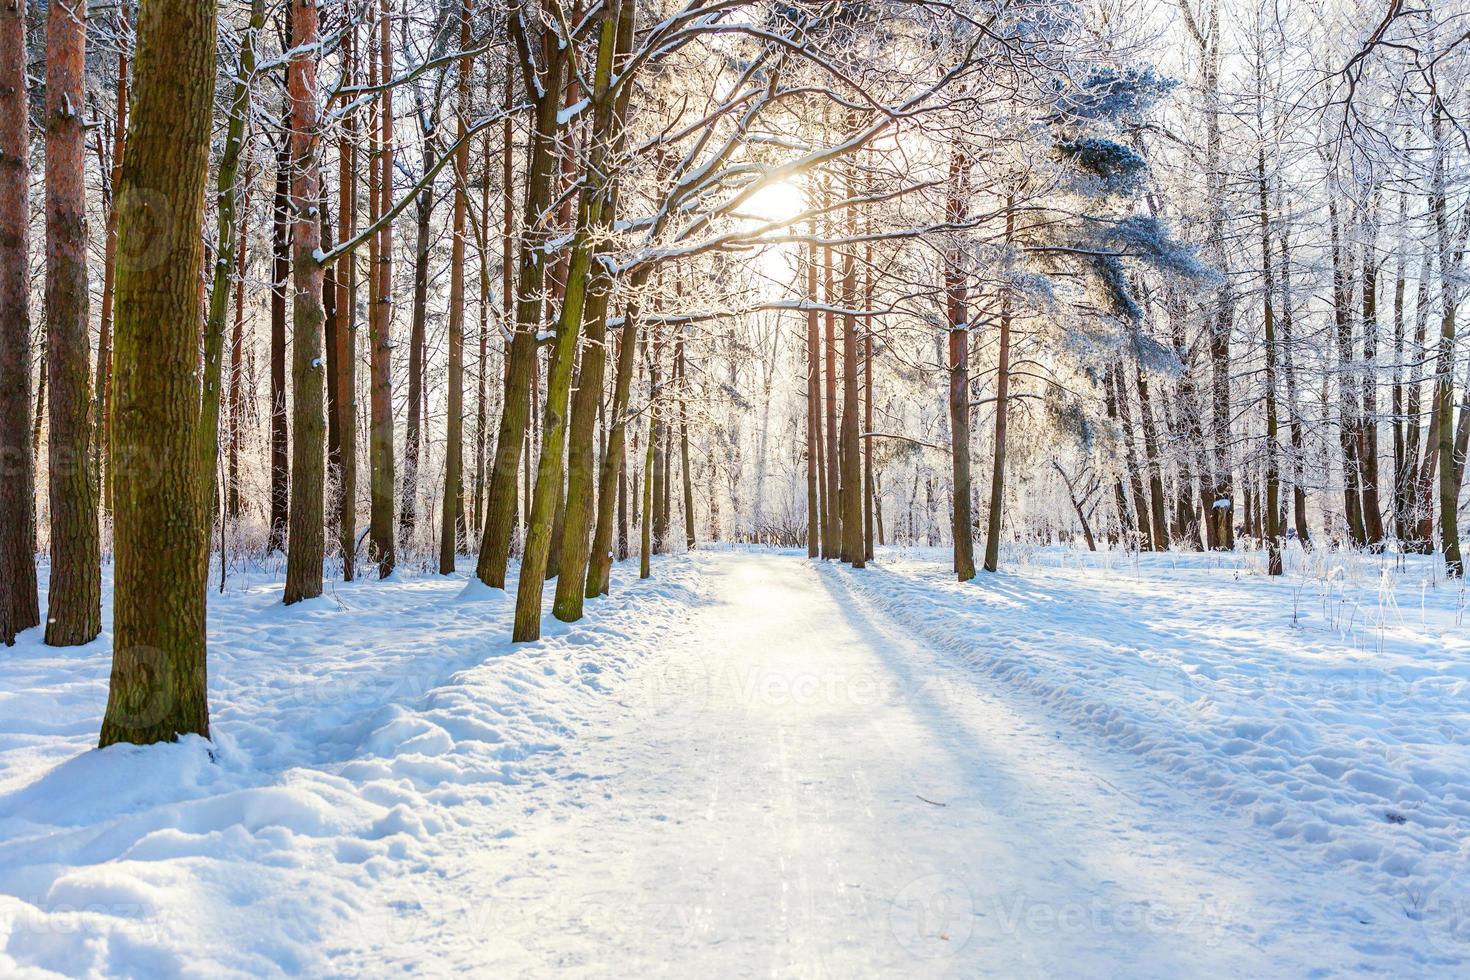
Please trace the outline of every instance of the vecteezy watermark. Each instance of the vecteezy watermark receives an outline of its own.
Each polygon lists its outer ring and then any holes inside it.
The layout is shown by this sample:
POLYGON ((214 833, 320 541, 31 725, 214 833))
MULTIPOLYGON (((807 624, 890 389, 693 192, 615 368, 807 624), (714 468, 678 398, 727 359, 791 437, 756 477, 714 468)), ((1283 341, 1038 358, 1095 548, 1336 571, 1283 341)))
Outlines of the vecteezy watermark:
POLYGON ((889 930, 899 945, 916 958, 927 959, 950 957, 960 951, 971 938, 975 922, 975 905, 973 896, 966 883, 956 875, 936 873, 914 879, 895 895, 889 911, 889 930))
POLYGON ((1462 876, 1452 876, 1438 884, 1409 892, 1404 903, 1404 912, 1416 925, 1426 945, 1439 954, 1456 959, 1470 954, 1470 883, 1462 876))

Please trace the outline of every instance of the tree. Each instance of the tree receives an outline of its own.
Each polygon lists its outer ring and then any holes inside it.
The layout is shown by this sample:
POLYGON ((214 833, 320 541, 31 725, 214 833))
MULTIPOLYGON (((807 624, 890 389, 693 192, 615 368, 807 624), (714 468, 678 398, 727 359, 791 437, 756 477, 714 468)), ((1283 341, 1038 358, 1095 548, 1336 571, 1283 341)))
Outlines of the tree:
POLYGON ((289 545, 284 600, 287 605, 321 595, 324 552, 324 458, 325 442, 323 337, 325 321, 321 235, 320 141, 317 100, 318 18, 316 0, 292 0, 292 35, 296 42, 288 66, 288 92, 291 106, 289 139, 291 167, 292 265, 294 279, 292 365, 294 443, 292 449, 289 545))
POLYGON ((11 646, 17 633, 39 624, 35 555, 34 458, 31 437, 31 338, 29 266, 29 122, 25 4, 0 4, 0 642, 11 646))
POLYGON ((85 184, 84 83, 87 0, 56 0, 48 7, 45 116, 47 273, 46 277, 47 373, 51 390, 48 457, 52 568, 49 588, 45 639, 48 645, 66 646, 87 643, 100 633, 100 548, 96 485, 91 450, 92 428, 89 347, 89 297, 85 184))
MULTIPOLYGON (((459 142, 454 158, 455 184, 450 292, 445 484, 442 507, 439 570, 441 574, 452 574, 464 531, 463 480, 463 378, 465 299, 465 270, 467 238, 469 161, 468 119, 469 111, 471 58, 465 54, 459 60, 457 96, 457 127, 459 142)), ((460 16, 460 48, 466 53, 470 49, 470 22, 473 15, 473 0, 464 0, 460 16)))
POLYGON ((139 7, 132 116, 128 151, 118 188, 119 226, 115 376, 116 417, 113 431, 115 570, 113 663, 99 743, 169 741, 183 734, 208 735, 205 614, 208 544, 194 443, 201 395, 196 370, 202 244, 198 233, 203 221, 215 76, 216 4, 202 0, 150 0, 139 7))

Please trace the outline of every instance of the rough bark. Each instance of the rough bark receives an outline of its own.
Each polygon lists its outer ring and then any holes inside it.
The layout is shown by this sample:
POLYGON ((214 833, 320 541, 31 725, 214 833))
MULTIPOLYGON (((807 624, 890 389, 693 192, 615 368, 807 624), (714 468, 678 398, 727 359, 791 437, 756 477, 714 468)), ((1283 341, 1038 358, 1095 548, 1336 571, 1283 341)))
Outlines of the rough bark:
MULTIPOLYGON (((334 488, 337 513, 335 523, 345 582, 353 580, 356 572, 357 418, 356 362, 358 271, 356 254, 342 257, 335 268, 337 328, 328 352, 328 380, 338 436, 329 479, 334 488)), ((339 145, 338 220, 341 240, 350 241, 357 233, 358 190, 357 163, 358 116, 355 112, 344 117, 339 145)), ((351 85, 357 78, 357 29, 350 25, 343 38, 346 82, 351 85)))
MULTIPOLYGON (((391 575, 396 565, 397 551, 393 524, 395 476, 394 425, 392 410, 393 288, 393 222, 386 221, 376 235, 371 253, 369 334, 370 408, 369 453, 370 479, 370 559, 377 563, 380 579, 391 575)), ((377 102, 376 115, 374 220, 391 211, 393 195, 393 137, 394 89, 385 85, 377 102)), ((392 78, 393 69, 391 29, 392 0, 379 0, 375 77, 382 82, 392 78)))
POLYGON ((25 4, 0 3, 0 642, 11 645, 17 633, 40 623, 35 560, 35 473, 30 394, 32 368, 29 267, 29 135, 25 4))
POLYGON ((324 399, 325 375, 323 356, 325 312, 323 301, 323 266, 317 257, 321 250, 319 131, 317 100, 318 10, 315 0, 291 0, 294 47, 288 70, 288 92, 291 106, 290 147, 291 158, 292 268, 294 274, 292 364, 294 442, 292 448, 289 541, 284 600, 288 604, 321 595, 324 553, 325 431, 324 399))
MULTIPOLYGON (((951 529, 953 542, 953 570, 960 582, 972 580, 976 574, 972 531, 970 437, 970 392, 968 342, 968 287, 958 255, 951 251, 946 254, 944 262, 945 298, 948 356, 948 401, 950 428, 953 508, 951 529)), ((968 162, 960 152, 951 150, 949 166, 949 183, 946 213, 949 222, 959 224, 967 215, 966 195, 968 162)))
POLYGON ((590 273, 596 235, 602 234, 610 210, 603 164, 611 135, 612 109, 608 95, 617 35, 617 14, 607 5, 596 13, 598 37, 592 104, 594 113, 588 159, 582 178, 575 229, 568 256, 565 294, 556 327, 554 354, 547 382, 541 449, 518 587, 512 639, 517 642, 539 639, 543 589, 557 506, 565 490, 564 473, 569 401, 573 368, 589 297, 590 273))
POLYGON ((92 427, 90 379, 89 297, 85 187, 85 137, 83 128, 86 0, 53 0, 48 9, 45 112, 46 282, 45 299, 50 396, 48 446, 51 559, 45 643, 61 647, 86 643, 100 633, 100 546, 96 489, 91 456, 92 427))
MULTIPOLYGON (((467 254, 469 154, 468 115, 471 110, 469 89, 471 58, 465 55, 459 60, 457 129, 458 143, 453 162, 455 181, 449 315, 445 483, 442 504, 439 567, 440 574, 453 574, 463 526, 463 422, 465 288, 465 268, 467 254)), ((468 50, 470 43, 470 20, 473 15, 473 0, 463 0, 460 28, 460 50, 468 50)))
POLYGON ((194 444, 200 401, 197 362, 203 218, 215 76, 216 4, 207 0, 151 0, 139 8, 132 120, 119 194, 119 247, 115 364, 114 484, 115 583, 113 665, 99 743, 169 741, 182 734, 208 735, 205 642, 205 595, 209 548, 194 444))
POLYGON ((286 321, 288 281, 290 277, 289 148, 284 137, 276 155, 276 177, 273 203, 272 260, 272 281, 270 301, 270 495, 268 548, 272 551, 285 549, 289 513, 289 427, 286 402, 286 321))
MULTIPOLYGON (((1012 312, 1008 290, 1003 296, 999 322, 997 375, 995 401, 994 448, 985 553, 982 567, 988 572, 997 573, 1005 490, 1005 474, 1008 425, 1012 312)), ((1008 228, 1013 229, 1014 217, 1008 214, 1008 228)))

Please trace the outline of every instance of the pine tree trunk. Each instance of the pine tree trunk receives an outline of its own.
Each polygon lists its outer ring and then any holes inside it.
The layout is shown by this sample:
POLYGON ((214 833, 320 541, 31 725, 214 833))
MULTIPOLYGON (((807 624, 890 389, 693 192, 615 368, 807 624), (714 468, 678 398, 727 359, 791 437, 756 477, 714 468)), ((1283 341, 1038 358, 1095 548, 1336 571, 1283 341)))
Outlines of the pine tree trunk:
POLYGON ((48 375, 51 389, 48 446, 51 562, 45 643, 55 646, 81 645, 100 633, 100 548, 96 486, 93 479, 91 448, 92 431, 89 350, 89 294, 86 235, 84 97, 86 0, 53 0, 48 8, 45 123, 46 177, 46 308, 48 375))
MULTIPOLYGON (((950 426, 953 506, 952 511, 953 569, 959 581, 964 582, 974 578, 976 574, 972 533, 968 329, 968 289, 958 256, 951 254, 945 256, 945 267, 948 361, 948 402, 950 426)), ((966 217, 965 194, 967 162, 959 152, 951 151, 949 176, 950 186, 946 211, 949 222, 957 224, 966 217)))
MULTIPOLYGON (((340 258, 334 272, 337 289, 336 305, 338 326, 328 352, 328 382, 338 435, 334 469, 329 476, 336 494, 338 545, 342 560, 344 581, 352 581, 356 572, 357 418, 356 359, 358 272, 356 254, 340 258)), ((354 111, 343 119, 339 145, 338 218, 342 241, 350 241, 357 234, 357 159, 358 117, 354 111)), ((353 84, 357 77, 357 28, 353 25, 347 27, 343 39, 346 84, 353 84)))
MULTIPOLYGON (((399 550, 410 550, 417 521, 419 475, 423 445, 427 311, 428 267, 430 256, 430 228, 435 200, 433 186, 424 186, 416 200, 416 235, 409 353, 403 477, 400 490, 399 533, 399 550)), ((425 130, 421 141, 425 174, 436 162, 436 147, 433 130, 425 130)))
POLYGON ((1443 133, 1444 108, 1436 93, 1432 118, 1435 145, 1433 213, 1439 257, 1441 305, 1441 328, 1435 378, 1435 406, 1436 424, 1431 430, 1439 459, 1439 516, 1441 543, 1447 574, 1453 578, 1463 577, 1464 571, 1458 531, 1458 476, 1454 456, 1453 407, 1453 374, 1456 333, 1456 299, 1452 272, 1458 271, 1452 250, 1448 228, 1443 133))
POLYGON ((1359 454, 1362 466, 1362 505, 1366 543, 1377 549, 1382 548, 1385 538, 1379 489, 1377 397, 1378 378, 1377 357, 1377 294, 1378 272, 1376 253, 1376 220, 1369 216, 1368 239, 1364 244, 1362 259, 1362 322, 1363 326, 1362 391, 1362 413, 1359 425, 1359 454))
MULTIPOLYGON (((983 567, 988 573, 998 572, 998 561, 1005 493, 1005 475, 1008 423, 1012 313, 1009 291, 1002 295, 1002 306, 999 320, 997 376, 995 402, 994 447, 991 488, 987 525, 986 546, 983 567)), ((1008 229, 1013 228, 1014 216, 1007 215, 1008 229)))
POLYGON ((116 269, 117 221, 116 191, 120 180, 122 162, 125 155, 128 103, 129 69, 128 47, 125 39, 128 33, 128 6, 120 3, 115 15, 115 35, 118 40, 116 112, 110 167, 104 194, 106 221, 104 252, 104 277, 100 301, 98 346, 93 397, 93 434, 94 478, 99 488, 100 502, 104 513, 111 513, 111 480, 108 453, 110 418, 113 314, 116 269))
POLYGON ((209 550, 195 446, 201 393, 196 375, 204 198, 208 169, 216 61, 216 3, 199 0, 151 0, 139 7, 132 124, 119 194, 119 234, 115 366, 114 483, 115 583, 113 663, 100 743, 169 741, 183 734, 208 735, 205 645, 205 596, 209 550), (161 211, 175 216, 172 225, 161 233, 155 216, 161 211))
MULTIPOLYGON (((859 390, 859 365, 856 318, 852 311, 857 301, 856 257, 850 244, 843 252, 842 267, 843 338, 843 404, 841 422, 842 451, 841 456, 842 560, 859 569, 865 567, 865 555, 862 486, 862 465, 859 434, 860 395, 859 390)), ((850 236, 856 233, 856 218, 850 206, 847 210, 846 229, 850 236)), ((859 194, 849 170, 845 189, 849 200, 859 194)), ((855 123, 850 122, 849 129, 855 129, 855 123)))
POLYGON ((272 289, 270 300, 270 476, 269 551, 284 550, 289 512, 289 439, 286 400, 286 304, 290 265, 289 177, 289 150, 284 137, 276 156, 276 178, 273 208, 273 239, 272 289))
POLYGON ((696 548, 695 511, 689 445, 688 422, 688 408, 685 393, 687 389, 683 352, 683 339, 681 335, 677 353, 678 384, 681 395, 679 402, 680 421, 679 426, 681 480, 682 484, 682 506, 684 519, 686 551, 692 551, 696 548))
MULTIPOLYGON (((875 534, 879 526, 875 517, 875 501, 873 455, 873 345, 875 277, 873 249, 870 237, 865 246, 864 266, 866 271, 863 306, 868 318, 865 324, 863 343, 864 436, 862 440, 864 505, 864 555, 866 560, 873 561, 875 550, 875 534)), ((866 218, 865 233, 870 236, 874 233, 870 211, 866 218)), ((871 179, 868 186, 871 192, 871 179)))
POLYGON ((1273 275, 1265 149, 1263 145, 1258 147, 1257 163, 1263 290, 1263 317, 1265 337, 1265 406, 1266 415, 1265 474, 1266 483, 1264 525, 1269 575, 1280 576, 1283 571, 1280 519, 1278 452, 1278 418, 1276 396, 1276 378, 1277 362, 1273 275))
POLYGON ((35 556, 35 473, 30 394, 31 379, 29 149, 30 141, 27 96, 26 4, 0 3, 0 642, 11 646, 18 632, 40 624, 35 556))
POLYGON ((807 544, 808 557, 815 558, 826 553, 822 549, 822 538, 826 528, 826 523, 820 484, 822 450, 821 443, 821 421, 819 405, 820 365, 820 337, 819 314, 815 306, 818 301, 815 246, 809 244, 806 251, 806 299, 809 305, 806 315, 807 331, 806 335, 807 367, 805 380, 806 414, 807 498, 808 503, 807 544))
POLYGON ((325 374, 323 356, 325 312, 323 304, 324 269, 317 257, 321 249, 321 221, 320 138, 317 102, 318 10, 315 0, 292 0, 291 11, 295 49, 288 66, 288 91, 292 109, 290 130, 293 269, 294 276, 292 362, 294 440, 292 450, 289 545, 284 598, 286 605, 321 595, 324 537, 325 374))
MULTIPOLYGON (((459 60, 457 145, 453 161, 455 184, 450 290, 445 482, 442 504, 439 561, 440 575, 454 573, 463 521, 463 382, 465 295, 465 266, 467 254, 469 157, 468 118, 470 111, 470 86, 471 58, 467 55, 459 60)), ((461 51, 470 47, 470 22, 473 15, 473 0, 463 0, 460 29, 461 51)))
POLYGON ((1355 347, 1349 306, 1352 293, 1346 248, 1342 243, 1335 201, 1329 200, 1334 319, 1337 345, 1339 437, 1344 477, 1343 497, 1345 517, 1352 546, 1363 547, 1367 542, 1360 490, 1360 465, 1358 454, 1360 424, 1352 379, 1355 369, 1353 364, 1355 347))
MULTIPOLYGON (((832 249, 830 245, 823 247, 823 296, 827 309, 824 314, 825 371, 824 388, 826 424, 825 430, 827 502, 823 558, 841 558, 843 508, 841 492, 841 465, 839 456, 841 449, 837 407, 836 352, 837 344, 835 306, 837 301, 834 279, 834 266, 832 249)), ((830 187, 824 185, 824 201, 830 204, 830 187)))
MULTIPOLYGON (((370 425, 369 434, 370 506, 369 557, 377 563, 380 579, 390 576, 396 565, 397 555, 394 516, 395 465, 392 384, 393 314, 394 310, 392 256, 393 248, 393 222, 387 221, 377 233, 371 255, 369 333, 369 363, 370 425)), ((371 211, 374 221, 391 211, 393 195, 393 140, 394 88, 386 84, 393 76, 393 54, 391 34, 392 0, 381 0, 378 12, 375 80, 384 86, 376 105, 375 198, 371 211)))

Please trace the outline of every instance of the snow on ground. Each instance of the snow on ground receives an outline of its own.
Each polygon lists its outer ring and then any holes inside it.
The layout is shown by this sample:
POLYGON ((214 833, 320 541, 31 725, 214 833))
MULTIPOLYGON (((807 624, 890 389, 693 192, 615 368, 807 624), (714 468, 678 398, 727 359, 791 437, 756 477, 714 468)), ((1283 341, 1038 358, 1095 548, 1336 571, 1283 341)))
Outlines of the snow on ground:
POLYGON ((1240 556, 1090 554, 1049 548, 1013 553, 1006 575, 954 584, 944 551, 887 551, 861 572, 791 554, 719 550, 660 561, 649 583, 618 569, 613 595, 572 628, 549 619, 545 641, 513 648, 506 640, 511 597, 437 576, 338 585, 328 597, 288 610, 265 577, 210 602, 213 742, 91 751, 106 691, 107 636, 82 649, 49 650, 34 630, 0 657, 0 972, 9 975, 480 975, 1005 976, 1470 975, 1470 638, 1464 587, 1440 581, 1428 560, 1293 553, 1287 577, 1272 582, 1240 556))
POLYGON ((209 624, 212 745, 194 737, 175 745, 94 749, 110 662, 109 634, 82 648, 48 649, 31 629, 12 650, 0 649, 0 975, 21 972, 123 976, 320 974, 329 968, 320 945, 330 930, 364 915, 369 896, 387 880, 433 866, 437 839, 466 824, 511 833, 522 815, 499 802, 514 784, 564 778, 560 753, 609 682, 666 640, 679 610, 698 602, 693 566, 662 562, 659 581, 632 590, 627 569, 617 570, 614 597, 597 605, 598 616, 569 628, 547 616, 547 638, 532 647, 512 647, 506 634, 514 596, 437 576, 338 584, 324 597, 291 607, 280 605, 280 581, 257 584, 211 603, 209 624))

